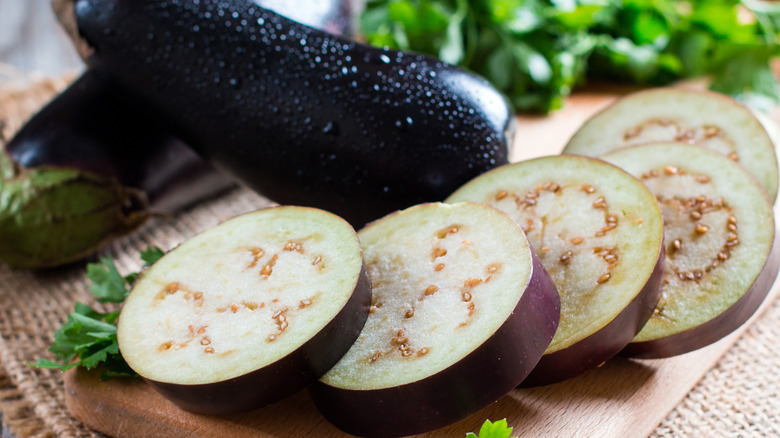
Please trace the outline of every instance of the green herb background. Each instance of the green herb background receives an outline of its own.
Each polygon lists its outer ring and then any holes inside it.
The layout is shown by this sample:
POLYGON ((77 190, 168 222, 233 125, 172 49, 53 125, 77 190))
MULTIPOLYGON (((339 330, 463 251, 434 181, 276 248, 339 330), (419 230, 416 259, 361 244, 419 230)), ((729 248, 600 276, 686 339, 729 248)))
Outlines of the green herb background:
POLYGON ((780 101, 777 83, 771 69, 771 61, 780 55, 780 2, 717 0, 691 1, 649 0, 369 0, 361 17, 361 32, 369 43, 379 46, 425 53, 471 70, 485 77, 507 96, 516 111, 546 113, 561 108, 572 89, 594 80, 660 86, 684 78, 710 76, 712 89, 735 97, 760 109, 766 109, 780 101))

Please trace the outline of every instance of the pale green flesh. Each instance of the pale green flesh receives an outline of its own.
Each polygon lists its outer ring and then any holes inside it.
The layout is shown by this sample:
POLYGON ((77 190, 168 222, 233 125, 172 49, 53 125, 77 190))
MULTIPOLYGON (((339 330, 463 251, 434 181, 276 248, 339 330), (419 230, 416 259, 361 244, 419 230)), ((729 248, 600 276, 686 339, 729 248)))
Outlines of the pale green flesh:
POLYGON ((561 319, 558 330, 546 353, 551 353, 570 346, 595 333, 608 324, 635 298, 650 277, 659 257, 663 233, 661 214, 652 196, 638 181, 619 169, 599 160, 572 156, 556 156, 516 163, 487 173, 464 186, 449 198, 448 202, 468 200, 486 203, 505 211, 523 227, 532 246, 556 285, 561 297, 561 319), (607 230, 610 221, 617 226, 607 230))
POLYGON ((624 168, 641 179, 658 198, 665 220, 666 255, 662 295, 653 316, 634 340, 636 342, 649 341, 685 331, 711 320, 732 306, 748 289, 760 272, 769 253, 774 235, 774 222, 771 204, 755 180, 729 159, 700 148, 676 144, 655 144, 630 148, 609 154, 604 158, 624 168))
POLYGON ((564 149, 565 153, 599 156, 624 147, 642 144, 677 141, 701 146, 726 156, 739 163, 763 185, 771 200, 775 200, 778 189, 778 172, 777 159, 772 138, 755 114, 735 100, 721 94, 676 88, 661 88, 640 92, 624 97, 587 121, 574 135, 564 149))
POLYGON ((528 243, 519 227, 507 216, 494 209, 480 205, 467 203, 457 205, 425 204, 389 216, 361 230, 359 234, 372 283, 372 307, 367 321, 358 339, 349 351, 322 379, 324 383, 338 388, 362 390, 386 388, 422 380, 445 369, 465 357, 496 332, 516 307, 531 277, 531 255, 528 243))
POLYGON ((120 350, 130 366, 142 376, 156 381, 183 384, 203 384, 237 377, 277 361, 308 341, 332 320, 353 294, 362 266, 362 257, 355 232, 346 222, 329 213, 300 207, 278 207, 236 217, 189 240, 163 257, 139 278, 124 306, 119 320, 118 335, 120 350))

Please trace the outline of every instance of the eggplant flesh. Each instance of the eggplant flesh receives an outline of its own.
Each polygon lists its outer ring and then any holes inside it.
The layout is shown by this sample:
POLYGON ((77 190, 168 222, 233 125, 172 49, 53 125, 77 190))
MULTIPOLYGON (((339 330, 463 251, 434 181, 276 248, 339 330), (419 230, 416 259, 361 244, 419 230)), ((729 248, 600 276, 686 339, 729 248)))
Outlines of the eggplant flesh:
POLYGON ((336 363, 357 338, 369 314, 371 286, 356 232, 344 220, 330 213, 303 207, 282 206, 255 211, 235 217, 188 240, 169 252, 138 278, 122 309, 117 331, 118 346, 129 366, 153 386, 160 393, 185 410, 206 414, 228 414, 252 410, 280 400, 299 391, 315 381, 336 363))
POLYGON ((357 227, 390 212, 422 202, 440 200, 477 175, 508 161, 511 127, 514 120, 505 99, 483 79, 436 60, 419 55, 373 48, 302 25, 246 0, 218 1, 78 0, 75 9, 79 30, 93 50, 87 62, 100 68, 162 113, 193 149, 258 192, 279 203, 315 206, 337 213, 357 227))

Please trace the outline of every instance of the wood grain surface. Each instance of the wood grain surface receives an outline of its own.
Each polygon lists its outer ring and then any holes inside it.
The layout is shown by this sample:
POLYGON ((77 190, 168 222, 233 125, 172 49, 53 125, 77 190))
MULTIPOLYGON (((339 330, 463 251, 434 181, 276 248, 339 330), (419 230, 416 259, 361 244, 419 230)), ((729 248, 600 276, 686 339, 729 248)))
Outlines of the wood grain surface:
MULTIPOLYGON (((649 435, 747 328, 749 323, 715 344, 681 356, 659 360, 633 360, 615 358, 599 368, 564 382, 534 389, 517 389, 490 406, 456 424, 421 436, 432 437, 463 437, 468 431, 477 431, 485 419, 497 420, 505 417, 514 429, 513 436, 532 437, 640 437, 649 435)), ((140 379, 116 379, 101 382, 94 373, 71 369, 65 376, 66 402, 73 415, 94 429, 114 437, 142 437, 155 436, 178 437, 338 437, 346 435, 332 426, 319 414, 305 391, 274 405, 248 413, 225 417, 214 417, 192 414, 181 410, 160 396, 140 379)), ((520 117, 512 161, 560 152, 570 135, 591 115, 628 90, 603 89, 573 96, 564 110, 548 117, 520 117)), ((755 318, 780 294, 776 283, 755 318)))

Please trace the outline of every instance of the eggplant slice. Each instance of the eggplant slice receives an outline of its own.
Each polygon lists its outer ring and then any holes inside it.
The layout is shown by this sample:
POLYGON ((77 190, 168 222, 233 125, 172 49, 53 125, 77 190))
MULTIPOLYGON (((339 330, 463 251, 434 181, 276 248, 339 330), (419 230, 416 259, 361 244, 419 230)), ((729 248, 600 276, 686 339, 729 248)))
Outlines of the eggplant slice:
POLYGON ((359 234, 373 287, 372 303, 368 320, 358 339, 343 359, 310 389, 317 407, 336 426, 351 434, 376 437, 401 436, 429 431, 457 421, 501 398, 521 382, 536 364, 555 332, 559 317, 559 300, 554 285, 536 257, 522 231, 508 216, 491 207, 474 203, 445 204, 436 203, 419 205, 387 216, 367 226, 359 234))
POLYGON ((596 158, 561 155, 545 157, 504 166, 474 179, 448 198, 448 202, 471 201, 487 203, 506 212, 522 226, 536 252, 558 288, 561 298, 561 322, 555 337, 537 367, 522 386, 536 386, 566 379, 598 366, 616 354, 629 343, 651 315, 659 296, 663 253, 663 224, 660 210, 653 196, 638 180, 619 168, 596 158))
POLYGON ((563 153, 598 156, 626 146, 658 142, 680 142, 698 145, 722 154, 741 164, 747 171, 755 176, 768 193, 771 200, 775 200, 778 189, 778 165, 773 142, 768 132, 753 112, 732 98, 718 93, 680 88, 658 88, 635 93, 620 99, 587 121, 570 140, 563 153))
POLYGON ((144 378, 159 392, 184 409, 198 413, 224 414, 251 410, 281 399, 302 389, 325 373, 351 346, 367 317, 370 300, 370 287, 356 233, 346 221, 322 210, 300 207, 275 207, 236 217, 189 240, 167 254, 140 276, 125 303, 118 323, 118 342, 122 354, 132 369, 144 378))
POLYGON ((733 161, 703 148, 684 144, 662 143, 632 147, 603 156, 636 176, 654 193, 663 212, 666 250, 662 295, 652 317, 623 354, 643 358, 662 358, 685 353, 705 346, 720 339, 740 326, 755 312, 771 288, 780 266, 780 252, 773 248, 775 229, 772 205, 758 182, 733 161))

